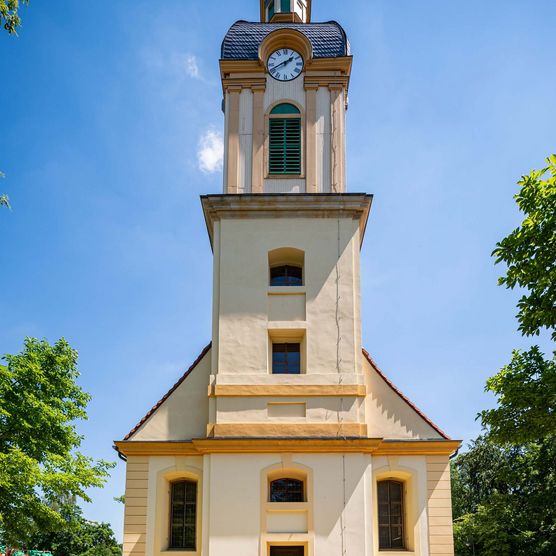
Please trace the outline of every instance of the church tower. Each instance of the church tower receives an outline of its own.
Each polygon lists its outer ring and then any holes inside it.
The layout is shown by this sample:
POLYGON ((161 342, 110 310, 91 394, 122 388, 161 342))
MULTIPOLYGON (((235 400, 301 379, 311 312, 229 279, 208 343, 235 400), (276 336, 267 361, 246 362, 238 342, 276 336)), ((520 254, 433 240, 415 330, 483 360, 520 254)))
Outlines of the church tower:
POLYGON ((421 556, 452 554, 449 457, 459 447, 392 385, 361 345, 360 285, 360 256, 373 196, 347 192, 345 164, 345 125, 352 60, 347 34, 337 22, 313 23, 311 0, 260 0, 260 22, 237 21, 223 39, 220 64, 224 101, 225 154, 222 193, 202 196, 201 201, 214 258, 213 271, 212 340, 191 367, 116 448, 127 463, 124 556, 159 556, 169 551, 198 556, 376 556, 383 552, 421 556))

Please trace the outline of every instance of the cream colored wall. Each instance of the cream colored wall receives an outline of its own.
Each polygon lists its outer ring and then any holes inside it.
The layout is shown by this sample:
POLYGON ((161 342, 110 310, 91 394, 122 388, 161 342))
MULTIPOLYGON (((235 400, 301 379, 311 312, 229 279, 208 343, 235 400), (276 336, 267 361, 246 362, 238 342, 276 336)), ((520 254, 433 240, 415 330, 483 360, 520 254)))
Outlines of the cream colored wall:
POLYGON ((240 154, 239 171, 239 186, 238 193, 250 193, 252 189, 252 160, 253 138, 253 94, 251 89, 243 89, 240 95, 240 134, 239 138, 240 142, 239 149, 240 154))
POLYGON ((341 399, 335 397, 289 398, 256 397, 252 398, 222 398, 218 400, 218 406, 217 423, 263 423, 267 422, 282 423, 296 422, 307 423, 336 423, 340 420, 349 423, 361 422, 360 407, 361 402, 359 398, 351 397, 345 397, 341 399), (296 413, 295 417, 283 416, 270 417, 268 409, 268 404, 303 404, 305 408, 305 414, 302 418, 296 413))
POLYGON ((128 457, 126 469, 126 476, 124 526, 123 556, 145 556, 146 543, 147 537, 147 518, 149 457, 128 457))
POLYGON ((368 389, 365 406, 365 411, 369 436, 390 439, 442 439, 441 435, 432 427, 410 406, 395 392, 390 388, 371 366, 365 358, 363 362, 368 389))
POLYGON ((348 556, 372 556, 372 529, 366 525, 373 518, 367 511, 371 506, 371 457, 362 454, 230 455, 214 455, 210 456, 210 529, 209 556, 253 555, 266 556, 269 543, 289 542, 308 545, 307 556, 335 556, 342 553, 348 556), (308 503, 279 508, 266 502, 266 488, 265 473, 272 473, 281 468, 309 473, 311 484, 308 503), (230 511, 231 508, 237 508, 241 500, 241 511, 230 511))
POLYGON ((352 381, 354 375, 361 373, 358 356, 361 351, 361 340, 354 320, 358 310, 355 306, 359 298, 359 230, 357 221, 346 218, 324 218, 320 219, 298 218, 277 218, 265 220, 221 219, 217 232, 218 253, 215 249, 215 266, 218 270, 217 314, 219 315, 217 347, 214 353, 217 375, 269 375, 268 353, 269 329, 287 328, 306 329, 307 357, 307 374, 343 374, 344 381, 352 381), (307 302, 305 323, 271 323, 268 318, 269 288, 268 252, 281 247, 293 247, 305 251, 305 293, 307 302), (339 373, 336 346, 340 335, 339 352, 339 373), (338 303, 338 323, 335 315, 338 303))
POLYGON ((429 530, 430 556, 453 556, 454 552, 451 497, 450 463, 447 456, 427 456, 427 484, 428 488, 427 495, 429 530))
POLYGON ((211 351, 209 351, 186 379, 161 406, 140 428, 131 439, 138 441, 172 441, 205 437, 209 416, 209 403, 207 392, 211 367, 211 351))
MULTIPOLYGON (((376 484, 378 480, 395 479, 404 481, 406 539, 408 551, 388 553, 392 556, 430 556, 451 554, 445 521, 451 517, 441 504, 431 514, 431 499, 437 499, 438 486, 431 488, 431 481, 443 483, 445 474, 434 467, 442 463, 437 457, 417 456, 375 457, 365 454, 215 454, 191 457, 151 457, 149 461, 141 459, 148 479, 139 484, 143 493, 148 491, 148 503, 143 513, 147 518, 146 539, 136 544, 133 552, 129 551, 130 543, 126 543, 127 554, 161 556, 166 550, 168 542, 169 490, 170 481, 182 478, 198 481, 197 551, 188 553, 192 556, 243 556, 247 554, 266 556, 269 544, 284 543, 307 545, 307 556, 379 556, 377 529, 376 484), (268 481, 281 476, 297 477, 306 480, 307 502, 293 504, 273 504, 268 502, 268 481), (427 527, 431 519, 430 533, 427 527)), ((126 530, 126 539, 130 539, 131 532, 126 530)))

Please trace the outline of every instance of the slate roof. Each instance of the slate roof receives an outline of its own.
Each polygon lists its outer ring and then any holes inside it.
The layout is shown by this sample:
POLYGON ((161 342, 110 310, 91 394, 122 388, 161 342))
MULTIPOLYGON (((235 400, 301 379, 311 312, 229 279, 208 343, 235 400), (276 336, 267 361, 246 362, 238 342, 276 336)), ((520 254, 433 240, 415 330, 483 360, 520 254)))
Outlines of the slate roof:
POLYGON ((230 27, 223 41, 221 51, 221 59, 232 60, 257 60, 259 46, 268 34, 279 29, 293 29, 302 33, 311 41, 313 48, 313 57, 318 58, 350 56, 350 45, 345 32, 339 23, 335 22, 301 24, 295 23, 265 23, 238 21, 230 27))

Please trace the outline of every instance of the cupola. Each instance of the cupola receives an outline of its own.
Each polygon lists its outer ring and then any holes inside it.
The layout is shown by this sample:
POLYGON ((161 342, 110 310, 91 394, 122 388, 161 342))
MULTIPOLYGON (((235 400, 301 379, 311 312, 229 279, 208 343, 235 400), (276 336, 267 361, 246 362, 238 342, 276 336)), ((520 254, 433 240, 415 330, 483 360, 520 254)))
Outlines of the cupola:
POLYGON ((261 0, 261 23, 267 23, 290 22, 301 23, 310 23, 311 17, 311 0, 261 0))

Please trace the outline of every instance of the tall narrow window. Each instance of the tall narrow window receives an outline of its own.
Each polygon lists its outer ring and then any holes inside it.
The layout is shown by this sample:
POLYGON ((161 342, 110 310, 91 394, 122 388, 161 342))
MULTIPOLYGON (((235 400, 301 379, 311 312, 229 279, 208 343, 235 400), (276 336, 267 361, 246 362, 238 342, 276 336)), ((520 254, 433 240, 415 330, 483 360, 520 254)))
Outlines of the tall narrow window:
POLYGON ((303 546, 270 546, 270 556, 305 556, 305 550, 303 546))
POLYGON ((301 374, 301 347, 299 343, 274 343, 272 347, 273 348, 272 359, 272 374, 292 374, 296 375, 301 374))
POLYGON ((181 481, 172 483, 171 488, 171 514, 170 549, 177 549, 195 551, 196 545, 197 483, 192 481, 181 481))
POLYGON ((269 501, 276 503, 290 503, 305 502, 305 493, 304 482, 298 479, 286 478, 282 478, 271 481, 270 484, 269 501))
POLYGON ((404 549, 405 545, 404 538, 404 512, 403 489, 403 483, 395 481, 382 481, 378 483, 378 510, 379 532, 379 548, 384 550, 395 549, 404 549))
POLYGON ((299 109, 293 105, 288 103, 284 103, 276 106, 270 113, 269 126, 269 174, 274 175, 301 175, 302 158, 301 123, 301 115, 299 109))

